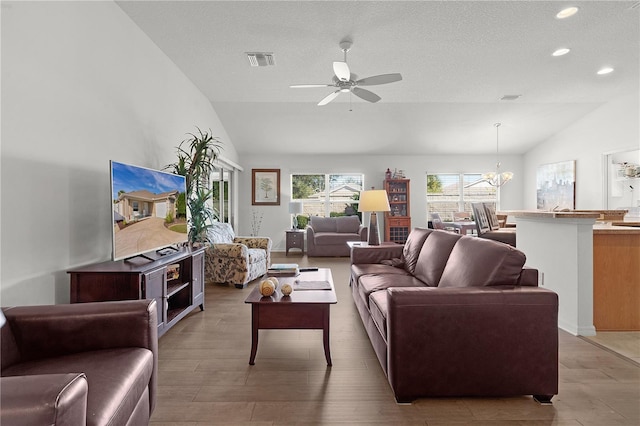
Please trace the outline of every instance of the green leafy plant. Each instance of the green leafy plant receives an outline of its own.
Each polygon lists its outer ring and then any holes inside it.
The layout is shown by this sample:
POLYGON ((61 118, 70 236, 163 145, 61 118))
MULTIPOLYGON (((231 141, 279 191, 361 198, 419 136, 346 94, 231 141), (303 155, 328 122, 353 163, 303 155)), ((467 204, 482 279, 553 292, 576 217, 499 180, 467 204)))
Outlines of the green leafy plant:
POLYGON ((182 141, 177 148, 177 161, 166 166, 165 169, 186 177, 186 205, 189 211, 188 234, 190 242, 208 242, 207 231, 215 217, 214 211, 211 203, 212 191, 209 187, 209 179, 215 167, 214 163, 222 148, 222 142, 211 135, 211 130, 203 132, 199 127, 197 134, 187 133, 189 137, 182 141))
POLYGON ((298 224, 298 229, 305 229, 309 221, 309 217, 307 216, 299 215, 297 216, 298 224))
POLYGON ((165 223, 169 224, 175 221, 174 220, 173 214, 174 213, 168 212, 165 217, 165 223))

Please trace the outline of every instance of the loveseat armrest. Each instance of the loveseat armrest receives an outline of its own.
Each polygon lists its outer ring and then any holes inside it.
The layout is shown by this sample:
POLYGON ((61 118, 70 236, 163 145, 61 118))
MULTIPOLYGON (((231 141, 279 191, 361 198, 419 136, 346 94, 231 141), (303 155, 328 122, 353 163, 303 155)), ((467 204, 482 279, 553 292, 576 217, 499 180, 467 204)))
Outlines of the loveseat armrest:
POLYGON ((353 246, 351 252, 351 264, 379 264, 386 260, 390 261, 393 259, 401 259, 404 246, 399 244, 382 244, 384 245, 372 246, 353 246))
POLYGON ((215 257, 240 258, 248 258, 248 248, 245 244, 235 243, 216 243, 209 246, 206 250, 207 254, 213 255, 215 257))
POLYGON ((391 288, 387 290, 388 379, 398 399, 409 400, 418 395, 452 396, 457 394, 474 395, 555 395, 558 391, 558 295, 551 290, 535 287, 493 287, 437 288, 425 287, 421 288, 391 288))
POLYGON ((0 387, 2 391, 0 395, 0 424, 17 426, 48 425, 65 426, 86 425, 88 386, 86 376, 82 373, 70 373, 68 374, 52 374, 4 377, 0 378, 0 387))

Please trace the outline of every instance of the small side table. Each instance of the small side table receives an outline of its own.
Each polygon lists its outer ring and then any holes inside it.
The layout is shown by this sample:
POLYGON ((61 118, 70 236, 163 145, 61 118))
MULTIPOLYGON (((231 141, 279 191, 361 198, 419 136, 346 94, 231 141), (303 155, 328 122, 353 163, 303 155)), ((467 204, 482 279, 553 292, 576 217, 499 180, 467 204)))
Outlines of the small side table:
POLYGON ((289 250, 293 248, 297 248, 301 249, 303 256, 304 254, 304 239, 305 231, 301 230, 286 230, 286 255, 288 255, 289 250))

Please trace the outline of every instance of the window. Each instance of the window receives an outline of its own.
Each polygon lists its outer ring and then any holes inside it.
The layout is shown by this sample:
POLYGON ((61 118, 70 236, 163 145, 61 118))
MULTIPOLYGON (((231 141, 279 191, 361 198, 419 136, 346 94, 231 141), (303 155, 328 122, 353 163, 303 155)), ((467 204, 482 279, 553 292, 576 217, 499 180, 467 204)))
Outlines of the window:
POLYGON ((212 202, 214 214, 214 218, 216 221, 232 223, 232 184, 233 170, 230 170, 223 167, 216 167, 211 175, 212 195, 212 202))
POLYGON ((431 220, 431 213, 438 213, 443 221, 453 221, 453 212, 464 212, 472 214, 471 203, 480 202, 496 202, 496 188, 482 180, 482 173, 464 173, 460 174, 446 173, 441 174, 427 174, 427 220, 431 220))
POLYGON ((363 187, 363 174, 293 174, 291 178, 291 187, 292 201, 303 201, 303 216, 325 216, 356 215, 359 195, 363 187))

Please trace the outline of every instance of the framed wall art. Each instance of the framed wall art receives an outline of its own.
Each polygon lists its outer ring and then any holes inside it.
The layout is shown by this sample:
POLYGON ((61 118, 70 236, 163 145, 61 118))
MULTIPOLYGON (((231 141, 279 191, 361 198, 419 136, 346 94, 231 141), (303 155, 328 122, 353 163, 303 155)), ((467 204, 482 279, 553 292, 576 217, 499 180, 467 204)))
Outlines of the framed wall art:
POLYGON ((570 160, 556 163, 540 165, 537 170, 536 178, 537 202, 537 209, 546 211, 568 209, 572 210, 575 209, 575 160, 570 160))
POLYGON ((280 169, 252 169, 252 205, 280 205, 280 169))

